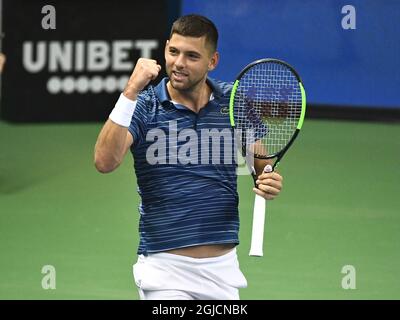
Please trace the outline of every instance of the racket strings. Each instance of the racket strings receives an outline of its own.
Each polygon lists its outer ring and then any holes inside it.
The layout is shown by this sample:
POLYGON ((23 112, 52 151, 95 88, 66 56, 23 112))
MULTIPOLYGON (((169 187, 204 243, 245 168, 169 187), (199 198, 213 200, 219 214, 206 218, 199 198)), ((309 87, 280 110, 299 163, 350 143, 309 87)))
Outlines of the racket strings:
POLYGON ((297 127, 298 122, 301 115, 302 103, 302 97, 298 79, 290 69, 282 64, 274 62, 266 62, 255 65, 244 74, 240 80, 235 97, 234 106, 234 115, 236 128, 242 131, 241 134, 242 143, 246 143, 248 150, 257 155, 262 156, 268 156, 276 154, 284 148, 292 137, 297 127))

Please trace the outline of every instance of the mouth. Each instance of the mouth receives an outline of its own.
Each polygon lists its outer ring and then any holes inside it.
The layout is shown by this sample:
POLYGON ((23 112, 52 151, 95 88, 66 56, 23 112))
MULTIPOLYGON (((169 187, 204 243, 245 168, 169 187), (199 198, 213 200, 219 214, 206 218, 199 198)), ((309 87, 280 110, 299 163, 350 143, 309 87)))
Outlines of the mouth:
POLYGON ((174 71, 172 71, 172 75, 174 79, 174 80, 178 81, 182 81, 186 79, 188 76, 188 74, 184 72, 174 71))

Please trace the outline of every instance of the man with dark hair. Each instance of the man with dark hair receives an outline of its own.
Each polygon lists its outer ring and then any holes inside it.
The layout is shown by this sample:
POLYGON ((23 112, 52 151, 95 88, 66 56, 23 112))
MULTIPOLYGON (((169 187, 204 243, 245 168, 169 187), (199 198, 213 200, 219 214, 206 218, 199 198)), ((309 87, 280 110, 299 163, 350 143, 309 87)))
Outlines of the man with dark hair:
MULTIPOLYGON (((228 116, 222 109, 228 107, 231 85, 213 80, 207 76, 218 65, 219 57, 217 50, 218 33, 214 24, 207 18, 197 15, 189 15, 180 18, 173 24, 170 37, 165 46, 166 71, 168 76, 155 87, 146 87, 151 80, 156 78, 162 68, 156 60, 139 58, 125 89, 99 135, 95 148, 95 166, 102 173, 110 172, 117 168, 128 150, 132 152, 139 193, 141 197, 139 230, 140 240, 138 251, 139 258, 134 267, 134 276, 141 299, 239 299, 239 289, 248 285, 239 267, 235 246, 239 243, 238 235, 239 229, 238 198, 236 180, 237 163, 228 154, 226 146, 233 145, 228 135, 233 135, 228 116), (208 144, 210 136, 214 139, 214 135, 225 137, 220 148, 208 144), (203 139, 205 133, 210 134, 203 139)), ((259 175, 259 185, 255 192, 267 199, 273 199, 280 193, 283 178, 277 173, 262 173, 266 161, 260 160, 255 165, 259 175)))
POLYGON ((218 32, 213 22, 205 17, 197 15, 188 15, 182 17, 174 22, 172 26, 170 34, 170 38, 172 38, 173 34, 178 34, 183 36, 187 36, 199 38, 205 35, 206 42, 210 47, 210 51, 214 52, 217 50, 218 36, 218 32))

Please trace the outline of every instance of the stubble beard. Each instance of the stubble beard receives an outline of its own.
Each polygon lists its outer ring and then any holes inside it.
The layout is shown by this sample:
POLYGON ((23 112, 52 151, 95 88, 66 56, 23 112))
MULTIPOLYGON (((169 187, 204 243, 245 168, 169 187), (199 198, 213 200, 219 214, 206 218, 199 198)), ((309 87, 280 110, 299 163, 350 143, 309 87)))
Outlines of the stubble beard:
POLYGON ((191 80, 189 75, 187 78, 187 82, 186 80, 185 83, 181 82, 176 82, 176 81, 172 79, 172 71, 168 69, 168 73, 169 81, 172 87, 173 88, 178 91, 187 92, 194 90, 204 79, 206 76, 206 74, 202 75, 204 76, 200 78, 195 80, 191 80))

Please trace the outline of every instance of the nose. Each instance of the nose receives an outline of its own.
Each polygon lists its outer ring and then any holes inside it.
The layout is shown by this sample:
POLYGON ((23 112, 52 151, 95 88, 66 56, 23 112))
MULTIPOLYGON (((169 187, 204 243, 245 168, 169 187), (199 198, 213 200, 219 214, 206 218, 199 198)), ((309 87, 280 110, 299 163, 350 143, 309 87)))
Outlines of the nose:
POLYGON ((181 69, 185 67, 185 59, 183 54, 179 54, 176 59, 174 64, 177 68, 181 69))

